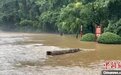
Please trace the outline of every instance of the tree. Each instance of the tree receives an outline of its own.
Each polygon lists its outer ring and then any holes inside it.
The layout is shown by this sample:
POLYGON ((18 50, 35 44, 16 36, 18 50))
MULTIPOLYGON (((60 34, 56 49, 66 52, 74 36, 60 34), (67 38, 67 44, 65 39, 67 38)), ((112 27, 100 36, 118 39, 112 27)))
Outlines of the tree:
POLYGON ((52 31, 52 32, 57 30, 57 26, 55 24, 58 16, 58 12, 54 11, 46 11, 48 12, 43 12, 39 18, 39 22, 40 22, 39 26, 42 30, 43 28, 43 31, 50 31, 48 32, 52 31))
POLYGON ((110 0, 108 6, 109 18, 111 20, 115 20, 113 19, 117 20, 115 19, 119 20, 121 17, 121 13, 120 15, 121 11, 120 8, 121 10, 121 0, 110 0))
POLYGON ((80 7, 81 9, 83 7, 82 3, 76 2, 78 3, 72 3, 68 5, 64 8, 62 8, 58 19, 58 24, 57 22, 58 26, 58 30, 61 31, 68 33, 74 33, 77 32, 75 33, 79 32, 80 27, 81 23, 80 14, 79 15, 80 11, 80 7))

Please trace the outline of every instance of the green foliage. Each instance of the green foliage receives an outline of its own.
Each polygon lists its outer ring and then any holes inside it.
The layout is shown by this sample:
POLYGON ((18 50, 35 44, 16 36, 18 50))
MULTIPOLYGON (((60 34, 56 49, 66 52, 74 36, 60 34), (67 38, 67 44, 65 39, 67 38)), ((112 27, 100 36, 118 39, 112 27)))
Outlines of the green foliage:
POLYGON ((116 29, 114 30, 116 34, 120 35, 121 37, 121 18, 120 20, 116 22, 116 29))
POLYGON ((44 12, 39 16, 39 20, 40 24, 39 23, 40 27, 41 29, 42 27, 43 31, 55 31, 57 29, 55 24, 58 16, 58 12, 54 11, 46 11, 48 12, 44 12))
POLYGON ((33 22, 30 20, 24 20, 20 22, 20 26, 33 26, 33 22))
POLYGON ((105 32, 111 32, 117 34, 121 36, 121 18, 120 20, 115 22, 116 21, 110 21, 108 27, 106 28, 105 32))
POLYGON ((20 19, 18 15, 15 14, 17 13, 9 13, 11 14, 3 15, 2 17, 2 21, 6 23, 11 23, 9 24, 13 23, 12 24, 16 23, 20 21, 20 19))
POLYGON ((22 20, 22 22, 21 20, 19 24, 17 23, 14 25, 17 27, 18 31, 21 31, 30 32, 32 31, 37 32, 35 31, 40 32, 42 31, 38 28, 38 23, 39 25, 38 21, 26 20, 22 20))
POLYGON ((59 14, 57 25, 58 23, 58 30, 66 33, 74 33, 79 31, 81 23, 81 19, 79 18, 80 16, 79 11, 80 13, 80 9, 83 7, 82 3, 76 2, 78 3, 73 3, 68 5, 64 8, 61 9, 60 16, 59 14))
POLYGON ((99 24, 104 24, 105 20, 109 19, 108 18, 108 14, 109 16, 107 8, 109 3, 109 0, 97 0, 92 4, 93 8, 93 22, 96 24, 101 25, 99 24))
POLYGON ((114 20, 119 19, 121 18, 121 13, 120 15, 121 11, 120 8, 121 10, 121 0, 110 0, 108 5, 108 9, 107 9, 109 12, 108 11, 109 15, 109 19, 116 19, 114 20))
POLYGON ((121 26, 120 28, 121 21, 120 23, 121 15, 121 0, 0 0, 0 23, 2 23, 8 27, 10 26, 18 29, 22 27, 28 26, 33 28, 34 29, 43 31, 54 32, 59 31, 57 32, 72 33, 79 33, 80 29, 80 26, 83 25, 83 33, 94 33, 95 31, 95 25, 101 25, 103 29, 104 27, 106 30, 106 31, 115 33, 119 35, 121 35, 121 26), (114 22, 108 22, 110 20, 114 22))
POLYGON ((99 43, 110 44, 121 44, 121 37, 115 34, 110 32, 105 32, 107 33, 103 33, 97 40, 99 43))
POLYGON ((81 39, 81 41, 95 41, 95 39, 96 39, 94 34, 90 33, 86 33, 88 34, 83 35, 81 39))

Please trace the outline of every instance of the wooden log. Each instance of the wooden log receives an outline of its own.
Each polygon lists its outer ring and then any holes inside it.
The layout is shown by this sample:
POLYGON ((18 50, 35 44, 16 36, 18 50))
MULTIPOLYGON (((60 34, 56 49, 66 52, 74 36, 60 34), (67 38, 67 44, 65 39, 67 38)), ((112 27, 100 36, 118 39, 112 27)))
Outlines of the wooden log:
POLYGON ((81 51, 95 51, 95 49, 89 49, 79 48, 75 48, 73 49, 68 49, 56 51, 47 51, 46 54, 49 55, 53 55, 51 56, 56 55, 60 55, 64 54, 73 53, 81 51))
POLYGON ((81 50, 78 48, 76 49, 70 49, 58 51, 47 51, 46 55, 47 54, 48 55, 59 55, 71 53, 79 52, 81 50))

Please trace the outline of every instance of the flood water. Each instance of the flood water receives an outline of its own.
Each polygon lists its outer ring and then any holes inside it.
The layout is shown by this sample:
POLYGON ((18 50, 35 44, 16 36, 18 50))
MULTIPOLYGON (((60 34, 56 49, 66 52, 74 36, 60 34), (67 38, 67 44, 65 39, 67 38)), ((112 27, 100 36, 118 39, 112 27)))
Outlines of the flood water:
POLYGON ((1 32, 0 35, 0 75, 100 75, 102 70, 104 69, 104 65, 105 61, 112 60, 117 60, 121 61, 121 45, 113 45, 99 44, 95 42, 81 42, 80 39, 76 39, 74 35, 67 35, 61 36, 57 34, 48 34, 22 33, 5 33, 1 32), (96 50, 86 51, 82 51, 75 53, 62 55, 54 56, 48 56, 46 55, 46 51, 57 50, 65 49, 66 48, 79 48, 94 49, 96 50))

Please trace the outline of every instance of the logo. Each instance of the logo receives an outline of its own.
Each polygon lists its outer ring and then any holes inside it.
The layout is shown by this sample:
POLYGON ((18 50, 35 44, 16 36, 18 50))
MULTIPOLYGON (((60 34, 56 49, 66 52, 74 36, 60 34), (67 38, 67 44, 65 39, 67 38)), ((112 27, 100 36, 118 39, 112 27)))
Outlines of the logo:
POLYGON ((102 73, 102 75, 121 75, 121 70, 103 70, 102 73))

